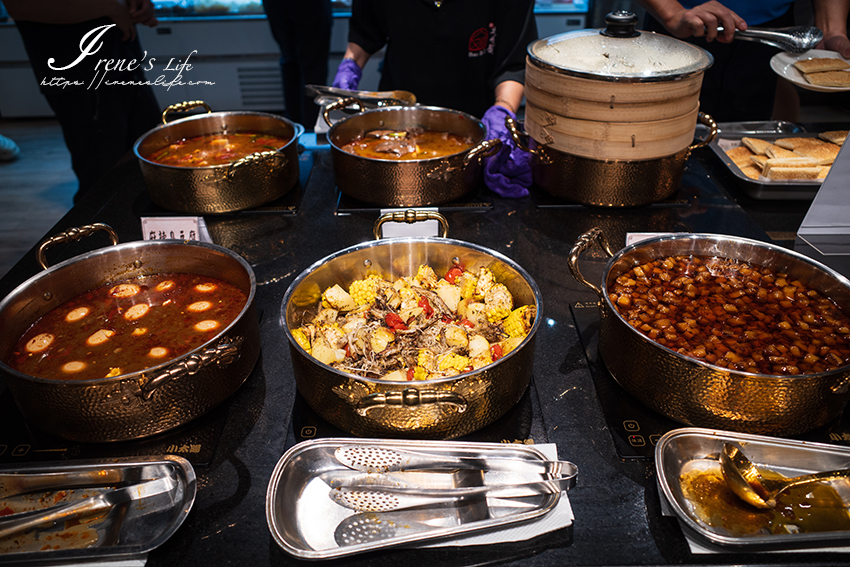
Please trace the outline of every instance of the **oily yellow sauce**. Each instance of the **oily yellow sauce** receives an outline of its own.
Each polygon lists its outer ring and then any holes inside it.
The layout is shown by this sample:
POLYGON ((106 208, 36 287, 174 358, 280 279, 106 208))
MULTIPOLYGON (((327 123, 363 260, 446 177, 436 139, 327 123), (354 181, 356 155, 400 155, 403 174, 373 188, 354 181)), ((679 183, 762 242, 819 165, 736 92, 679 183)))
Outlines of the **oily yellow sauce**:
POLYGON ((357 137, 349 143, 341 147, 343 151, 366 158, 398 160, 415 160, 436 158, 449 156, 472 148, 474 144, 471 139, 447 132, 414 128, 403 131, 381 130, 374 130, 357 137))
MULTIPOLYGON (((734 536, 753 536, 850 530, 850 514, 841 498, 833 487, 822 483, 793 487, 778 495, 776 508, 770 509, 758 509, 743 502, 726 484, 719 467, 711 469, 687 471, 680 478, 683 494, 693 504, 696 517, 705 524, 734 536)), ((761 471, 764 477, 782 478, 769 471, 761 471)))

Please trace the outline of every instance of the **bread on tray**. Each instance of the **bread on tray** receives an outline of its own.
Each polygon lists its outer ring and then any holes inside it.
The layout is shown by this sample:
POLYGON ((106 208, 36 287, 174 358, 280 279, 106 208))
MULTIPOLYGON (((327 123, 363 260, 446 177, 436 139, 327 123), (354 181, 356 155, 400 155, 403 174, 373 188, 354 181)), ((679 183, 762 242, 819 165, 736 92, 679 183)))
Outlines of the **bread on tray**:
POLYGON ((828 142, 841 146, 845 140, 849 130, 836 130, 834 131, 828 131, 820 133, 818 136, 822 139, 828 142))
POLYGON ((742 144, 748 148, 754 153, 758 155, 765 155, 767 149, 771 144, 770 142, 758 138, 746 137, 742 137, 741 140, 742 144))
POLYGON ((813 58, 796 61, 794 65, 800 72, 807 74, 831 71, 837 71, 850 68, 850 64, 841 59, 835 58, 813 58))
POLYGON ((804 73, 804 78, 812 85, 828 87, 850 87, 850 72, 846 71, 826 71, 828 72, 808 73, 804 73))

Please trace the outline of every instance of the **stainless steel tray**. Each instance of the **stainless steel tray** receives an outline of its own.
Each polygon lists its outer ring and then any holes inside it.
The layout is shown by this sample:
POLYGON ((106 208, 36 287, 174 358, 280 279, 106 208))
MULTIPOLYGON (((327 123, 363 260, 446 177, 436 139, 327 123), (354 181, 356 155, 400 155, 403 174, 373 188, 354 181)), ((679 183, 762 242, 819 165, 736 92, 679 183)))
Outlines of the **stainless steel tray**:
POLYGON ((708 145, 734 177, 738 185, 749 197, 759 200, 813 200, 819 189, 823 180, 760 180, 747 177, 732 161, 725 152, 741 144, 741 137, 752 137, 770 141, 786 137, 817 137, 817 133, 808 133, 802 127, 786 122, 763 122, 761 123, 720 123, 718 135, 708 145))
MULTIPOLYGON (((792 477, 814 472, 850 468, 850 448, 832 445, 697 428, 683 428, 667 432, 658 442, 655 453, 657 480, 662 497, 670 507, 685 532, 710 549, 749 551, 827 547, 840 547, 850 544, 850 531, 832 531, 789 533, 756 533, 746 535, 710 525, 684 493, 682 475, 719 472, 719 454, 725 441, 739 443, 748 457, 759 467, 768 469, 787 477, 792 477)), ((829 483, 843 502, 845 511, 850 513, 850 478, 829 483)), ((731 517, 727 509, 724 521, 731 517)))
MULTIPOLYGON (((334 456, 336 448, 350 446, 373 446, 389 449, 425 452, 447 457, 510 458, 533 462, 545 461, 546 457, 532 446, 448 441, 419 441, 372 439, 330 438, 303 442, 289 449, 277 463, 269 482, 266 500, 266 517, 273 539, 291 555, 305 559, 331 559, 388 547, 446 538, 453 538, 487 530, 493 530, 539 518, 553 509, 559 502, 560 494, 542 494, 520 499, 526 508, 511 507, 511 502, 498 499, 481 499, 468 502, 398 511, 361 513, 338 505, 329 497, 332 487, 363 477, 365 473, 352 470, 339 463, 334 456)), ((380 474, 380 483, 399 484, 424 488, 450 488, 539 481, 553 478, 548 475, 501 471, 455 470, 439 471, 406 471, 380 474)))
POLYGON ((30 530, 0 538, 0 563, 31 564, 46 564, 140 558, 166 541, 180 526, 192 507, 196 492, 196 478, 191 463, 180 457, 167 455, 158 457, 68 461, 25 464, 0 469, 0 513, 8 514, 38 509, 95 496, 110 489, 171 475, 177 481, 173 489, 160 494, 114 506, 106 511, 88 518, 84 516, 39 526, 30 530), (24 492, 36 480, 45 480, 50 483, 35 490, 24 492), (21 487, 17 479, 1 475, 23 475, 25 486, 21 487))

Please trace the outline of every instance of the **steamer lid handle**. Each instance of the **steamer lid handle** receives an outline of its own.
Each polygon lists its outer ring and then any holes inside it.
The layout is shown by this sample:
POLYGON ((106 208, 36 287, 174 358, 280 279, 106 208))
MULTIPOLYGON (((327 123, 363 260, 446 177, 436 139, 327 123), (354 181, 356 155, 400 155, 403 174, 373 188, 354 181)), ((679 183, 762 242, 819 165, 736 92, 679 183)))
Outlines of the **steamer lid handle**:
POLYGON ((609 37, 626 38, 630 38, 639 36, 641 32, 634 30, 639 18, 634 13, 623 10, 608 13, 605 18, 606 28, 600 31, 601 34, 609 37))

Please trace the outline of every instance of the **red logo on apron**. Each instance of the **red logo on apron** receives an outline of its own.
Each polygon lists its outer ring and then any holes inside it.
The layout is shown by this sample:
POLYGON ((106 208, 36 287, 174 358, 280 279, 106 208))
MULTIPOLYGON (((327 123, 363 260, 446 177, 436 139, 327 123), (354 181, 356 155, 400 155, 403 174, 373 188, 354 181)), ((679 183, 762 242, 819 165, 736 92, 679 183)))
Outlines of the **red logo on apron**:
POLYGON ((468 45, 470 52, 478 52, 486 49, 488 43, 489 35, 486 28, 480 28, 471 34, 468 45))

